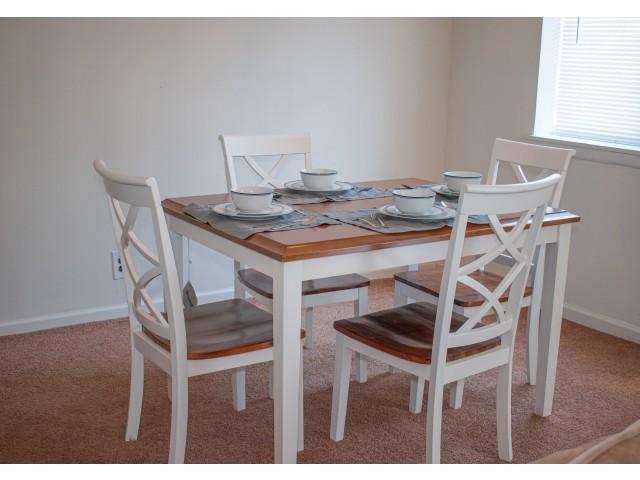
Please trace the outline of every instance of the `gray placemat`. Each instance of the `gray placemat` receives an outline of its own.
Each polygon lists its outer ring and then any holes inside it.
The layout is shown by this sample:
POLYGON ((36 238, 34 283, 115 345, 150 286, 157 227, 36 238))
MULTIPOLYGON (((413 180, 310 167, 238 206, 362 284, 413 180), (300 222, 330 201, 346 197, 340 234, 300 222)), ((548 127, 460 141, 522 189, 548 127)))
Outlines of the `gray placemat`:
POLYGON ((352 189, 346 191, 338 194, 319 194, 305 193, 285 188, 281 189, 276 189, 274 197, 286 204, 297 205, 321 203, 331 201, 345 201, 358 200, 370 198, 391 197, 393 189, 383 189, 362 185, 358 185, 354 184, 352 189))
POLYGON ((415 231, 425 231, 438 229, 448 225, 444 220, 433 221, 419 220, 408 220, 391 217, 379 214, 377 208, 356 210, 330 212, 325 215, 344 223, 364 228, 381 233, 399 233, 415 231), (376 213, 383 221, 386 227, 379 227, 371 225, 368 222, 378 225, 376 221, 370 218, 370 213, 376 213))
POLYGON ((192 203, 183 208, 183 212, 205 223, 209 224, 215 228, 238 238, 245 239, 256 233, 271 231, 280 231, 307 228, 328 224, 338 224, 341 222, 323 215, 299 209, 294 210, 292 213, 269 220, 247 220, 229 217, 215 213, 212 209, 216 204, 206 205, 192 203))

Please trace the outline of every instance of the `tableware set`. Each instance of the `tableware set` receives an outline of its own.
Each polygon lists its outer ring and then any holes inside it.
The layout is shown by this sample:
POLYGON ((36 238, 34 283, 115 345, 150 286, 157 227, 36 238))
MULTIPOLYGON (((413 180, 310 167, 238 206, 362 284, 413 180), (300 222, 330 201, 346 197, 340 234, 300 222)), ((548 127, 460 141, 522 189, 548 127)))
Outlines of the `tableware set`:
MULTIPOLYGON (((258 186, 231 187, 230 192, 232 203, 218 204, 212 208, 215 213, 229 217, 245 220, 267 220, 290 214, 295 210, 291 206, 279 203, 273 203, 275 192, 274 188, 258 186)), ((336 182, 337 170, 323 168, 305 169, 300 170, 301 180, 292 181, 285 183, 285 187, 293 191, 305 193, 328 194, 342 193, 353 188, 348 182, 336 182)), ((277 194, 278 198, 282 198, 282 194, 277 194)))
MULTIPOLYGON (((392 192, 394 203, 378 207, 369 219, 359 219, 375 228, 385 228, 386 224, 377 214, 397 219, 419 221, 437 221, 454 217, 455 209, 434 204, 436 194, 452 197, 460 196, 460 190, 464 184, 479 184, 483 178, 481 173, 465 171, 449 171, 444 173, 445 185, 434 185, 431 189, 417 188, 406 185, 404 189, 397 189, 392 192)), ((295 211, 291 206, 279 203, 273 203, 274 189, 270 187, 252 186, 254 187, 235 187, 230 190, 232 202, 213 206, 213 212, 232 218, 247 220, 267 220, 287 215, 295 211)), ((300 170, 300 179, 284 183, 285 188, 298 193, 321 194, 339 194, 355 188, 351 183, 336 181, 338 171, 326 168, 312 168, 300 170)))

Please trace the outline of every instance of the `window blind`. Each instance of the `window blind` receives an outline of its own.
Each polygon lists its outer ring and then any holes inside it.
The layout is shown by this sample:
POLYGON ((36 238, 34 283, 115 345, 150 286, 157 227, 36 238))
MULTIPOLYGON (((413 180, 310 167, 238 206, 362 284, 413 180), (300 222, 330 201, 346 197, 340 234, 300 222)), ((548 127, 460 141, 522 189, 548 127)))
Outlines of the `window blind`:
POLYGON ((640 18, 602 18, 566 17, 568 18, 544 20, 538 99, 547 105, 539 105, 536 117, 536 134, 592 140, 600 142, 640 146, 640 18))

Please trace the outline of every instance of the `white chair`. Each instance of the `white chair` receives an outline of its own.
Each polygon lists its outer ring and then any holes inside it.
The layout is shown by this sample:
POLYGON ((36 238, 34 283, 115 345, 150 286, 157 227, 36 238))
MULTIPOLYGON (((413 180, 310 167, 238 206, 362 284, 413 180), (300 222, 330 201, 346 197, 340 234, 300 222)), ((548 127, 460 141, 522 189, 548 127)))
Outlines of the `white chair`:
MULTIPOLYGON (((235 161, 244 161, 255 174, 250 184, 278 188, 284 188, 282 180, 278 179, 278 174, 286 170, 287 164, 299 157, 303 157, 303 161, 294 174, 299 176, 299 169, 312 167, 311 142, 311 133, 300 134, 246 136, 220 135, 219 139, 221 143, 225 162, 227 185, 228 189, 238 186, 235 161), (258 162, 266 163, 273 161, 277 157, 269 170, 258 162)), ((311 348, 313 340, 312 320, 314 306, 350 301, 354 301, 355 315, 364 315, 368 309, 368 288, 371 280, 361 275, 350 274, 306 281, 302 285, 302 305, 305 312, 305 348, 311 348)), ((244 298, 245 292, 258 299, 269 308, 272 308, 273 294, 272 278, 252 268, 245 268, 238 262, 234 262, 235 280, 235 294, 237 298, 244 298)))
MULTIPOLYGON (((169 381, 169 396, 172 402, 169 463, 183 463, 187 436, 188 400, 188 377, 225 370, 233 370, 233 403, 237 411, 245 409, 245 367, 252 364, 273 361, 272 316, 244 300, 235 299, 183 309, 180 286, 174 257, 155 179, 151 177, 133 177, 108 169, 102 160, 94 160, 94 168, 102 177, 109 202, 116 238, 121 256, 129 311, 132 359, 130 396, 126 440, 136 440, 138 435, 142 403, 144 378, 144 358, 149 359, 167 373, 169 381), (140 221, 141 214, 150 216, 153 230, 152 241, 143 243, 145 219, 140 221), (149 290, 150 285, 162 289, 164 310, 149 290)), ((299 447, 302 450, 302 391, 300 396, 299 447)))
POLYGON ((439 463, 443 395, 444 385, 490 369, 498 369, 497 392, 497 421, 499 458, 510 461, 512 457, 510 404, 513 351, 517 325, 526 282, 547 204, 561 176, 556 173, 546 178, 529 183, 509 185, 467 185, 463 187, 447 253, 438 305, 420 302, 333 323, 337 334, 330 437, 337 442, 344 437, 352 351, 374 358, 413 375, 412 391, 425 381, 429 380, 426 463, 439 463), (496 246, 467 265, 461 263, 466 241, 468 215, 488 215, 494 232, 496 246), (513 256, 515 263, 494 290, 489 290, 471 277, 472 272, 479 270, 503 252, 513 256), (458 282, 478 291, 485 299, 478 311, 468 318, 453 312, 455 289, 458 282), (519 218, 507 233, 496 215, 515 213, 519 218), (502 304, 498 298, 510 288, 508 302, 502 304), (493 310, 496 317, 486 316, 493 310))
MULTIPOLYGON (((542 146, 506 140, 497 138, 494 143, 487 180, 487 184, 497 184, 501 167, 511 167, 518 181, 522 183, 529 182, 527 175, 537 175, 536 179, 543 178, 552 173, 557 173, 561 176, 548 206, 558 209, 564 183, 571 158, 575 154, 575 150, 542 146), (531 171, 526 172, 523 168, 531 171)), ((536 367, 537 363, 539 319, 544 269, 545 247, 537 247, 531 271, 530 286, 526 287, 523 305, 529 307, 527 315, 527 352, 528 382, 534 386, 536 382, 536 367)), ((442 270, 438 265, 430 265, 419 270, 410 270, 394 275, 394 306, 405 305, 409 299, 437 304, 439 296, 442 270)), ((466 317, 471 316, 483 302, 482 296, 460 284, 454 298, 454 310, 466 317)), ((476 272, 474 278, 488 287, 496 286, 502 279, 502 274, 490 268, 476 272)), ((450 398, 450 407, 459 409, 462 399, 463 381, 453 387, 450 398)), ((502 265, 508 267, 514 263, 508 255, 502 255, 495 259, 493 266, 502 265)), ((415 413, 420 413, 423 398, 411 398, 410 410, 415 413)), ((508 291, 500 300, 506 303, 508 291)))

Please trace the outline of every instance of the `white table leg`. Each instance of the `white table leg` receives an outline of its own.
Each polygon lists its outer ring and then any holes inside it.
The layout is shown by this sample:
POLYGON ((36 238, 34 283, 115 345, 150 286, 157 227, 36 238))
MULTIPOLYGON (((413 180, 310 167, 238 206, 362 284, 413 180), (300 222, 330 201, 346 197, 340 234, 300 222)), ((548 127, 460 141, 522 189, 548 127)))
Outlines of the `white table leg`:
POLYGON ((541 302, 540 330, 535 401, 534 412, 542 417, 551 415, 561 327, 571 232, 571 224, 558 226, 558 243, 547 244, 545 260, 543 288, 541 302))
MULTIPOLYGON (((189 257, 188 252, 188 245, 189 239, 182 236, 176 233, 170 228, 169 231, 172 248, 176 263, 180 286, 181 288, 185 286, 188 276, 189 257)), ((168 217, 170 225, 172 221, 172 217, 168 217)))
POLYGON ((274 344, 274 423, 275 463, 296 463, 297 459, 299 391, 300 381, 300 315, 302 304, 301 297, 302 271, 300 263, 296 262, 278 263, 273 278, 274 298, 273 302, 274 344))

